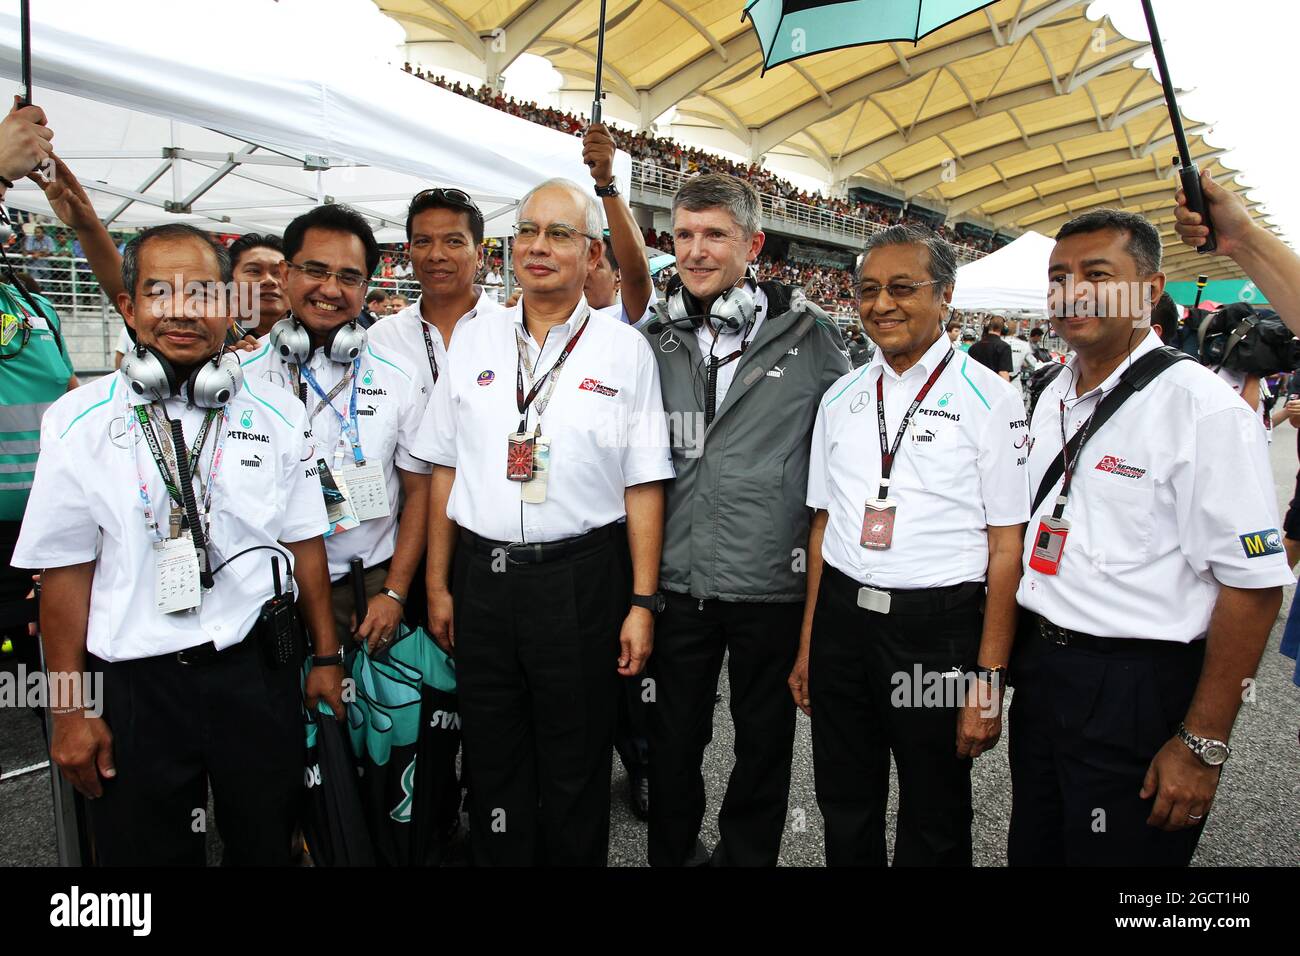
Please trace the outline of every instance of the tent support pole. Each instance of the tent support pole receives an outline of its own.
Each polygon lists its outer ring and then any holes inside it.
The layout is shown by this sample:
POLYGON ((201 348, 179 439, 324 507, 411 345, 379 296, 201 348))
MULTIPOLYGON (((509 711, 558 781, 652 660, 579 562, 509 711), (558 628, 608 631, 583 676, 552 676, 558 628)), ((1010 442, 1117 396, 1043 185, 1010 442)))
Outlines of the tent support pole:
POLYGON ((511 266, 511 236, 506 236, 502 238, 503 260, 503 279, 505 296, 507 300, 513 294, 513 274, 511 266))

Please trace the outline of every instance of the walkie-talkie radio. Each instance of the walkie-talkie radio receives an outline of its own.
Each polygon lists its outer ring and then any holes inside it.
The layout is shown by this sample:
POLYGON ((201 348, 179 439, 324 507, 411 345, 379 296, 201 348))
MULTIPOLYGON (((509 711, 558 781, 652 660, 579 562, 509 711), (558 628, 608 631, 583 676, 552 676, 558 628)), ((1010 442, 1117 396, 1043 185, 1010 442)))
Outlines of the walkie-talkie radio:
POLYGON ((273 668, 301 663, 303 655, 302 637, 295 603, 290 595, 283 593, 279 565, 279 556, 272 558, 272 569, 274 596, 264 604, 258 619, 257 630, 268 665, 273 668))

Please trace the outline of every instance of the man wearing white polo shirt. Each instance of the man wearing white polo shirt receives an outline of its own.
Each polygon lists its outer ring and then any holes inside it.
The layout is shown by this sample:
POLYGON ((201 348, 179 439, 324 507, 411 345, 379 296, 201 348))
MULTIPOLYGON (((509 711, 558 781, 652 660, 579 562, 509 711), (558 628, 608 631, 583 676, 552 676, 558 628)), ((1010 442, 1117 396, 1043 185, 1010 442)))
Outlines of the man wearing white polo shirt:
POLYGON ((434 391, 431 428, 421 441, 435 467, 430 513, 429 631, 456 656, 466 761, 471 771, 471 836, 476 862, 493 865, 569 864, 604 865, 607 857, 611 755, 620 676, 638 675, 652 647, 663 517, 662 481, 673 476, 655 361, 644 339, 628 325, 590 310, 581 290, 591 264, 602 254, 598 210, 587 192, 569 181, 553 179, 524 197, 515 229, 516 266, 525 297, 506 314, 476 320, 459 329, 449 354, 450 370, 434 391), (449 588, 455 552, 454 598, 449 588))
POLYGON ((1015 690, 1010 722, 1010 761, 1014 792, 1007 859, 1013 865, 1185 865, 1190 862, 1214 799, 1245 682, 1253 675, 1280 605, 1282 586, 1294 582, 1284 554, 1264 436, 1254 412, 1210 371, 1163 348, 1150 328, 1150 306, 1163 292, 1160 236, 1147 219, 1117 210, 1101 209, 1078 216, 1061 228, 1049 264, 1054 328, 1076 354, 1039 398, 1031 425, 1030 485, 1034 498, 1018 600, 1025 611, 1010 674, 1015 690))
POLYGON ((353 634, 373 651, 395 639, 414 574, 425 549, 429 466, 409 453, 428 398, 419 367, 410 357, 373 345, 358 324, 367 278, 379 260, 379 250, 367 221, 347 206, 324 205, 296 218, 285 231, 282 281, 292 312, 261 340, 262 348, 243 359, 246 387, 262 396, 270 388, 291 390, 306 408, 315 438, 301 465, 329 508, 330 528, 325 542, 334 589, 334 612, 342 643, 353 634), (363 563, 367 608, 352 621, 355 609, 349 571, 354 558, 363 563))
POLYGON ((493 296, 473 281, 483 264, 484 216, 470 196, 461 190, 436 188, 416 193, 409 206, 406 226, 410 259, 421 293, 415 303, 380 319, 369 329, 370 343, 402 356, 417 367, 427 390, 431 391, 446 365, 448 348, 458 323, 502 309, 493 296))
POLYGON ((816 794, 824 820, 827 865, 885 865, 890 754, 898 765, 900 801, 894 865, 971 865, 971 759, 995 745, 1001 730, 1001 696, 1014 634, 1022 536, 1027 515, 1026 424, 1019 393, 996 373, 955 348, 943 328, 955 281, 956 257, 948 242, 921 227, 895 225, 868 240, 858 280, 862 325, 878 347, 871 363, 840 378, 823 397, 814 427, 807 504, 815 510, 810 534, 808 585, 799 656, 789 683, 796 704, 811 715, 816 794))
POLYGON ((327 517, 319 495, 298 464, 311 433, 302 408, 281 392, 258 395, 241 387, 238 361, 221 350, 229 318, 220 284, 231 281, 227 254, 192 227, 178 223, 145 230, 126 247, 118 306, 138 337, 121 370, 64 396, 49 409, 42 422, 42 452, 13 563, 42 571, 41 621, 48 668, 54 674, 102 674, 102 698, 53 700, 51 759, 88 801, 96 859, 103 865, 203 865, 205 827, 196 825, 211 786, 228 864, 288 864, 302 785, 302 654, 291 598, 282 598, 266 626, 264 607, 294 580, 316 653, 305 691, 309 706, 324 698, 340 714, 342 673, 330 610, 325 552, 320 539, 327 517))

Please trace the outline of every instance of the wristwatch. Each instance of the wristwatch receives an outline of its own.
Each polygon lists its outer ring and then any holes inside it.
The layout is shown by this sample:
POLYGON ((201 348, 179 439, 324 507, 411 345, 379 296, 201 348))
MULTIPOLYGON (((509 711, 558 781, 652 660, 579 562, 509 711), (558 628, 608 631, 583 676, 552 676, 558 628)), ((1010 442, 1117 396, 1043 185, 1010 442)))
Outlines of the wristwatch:
POLYGON ((651 595, 641 595, 633 594, 631 597, 631 605, 635 607, 641 607, 650 611, 653 615, 657 615, 663 611, 666 606, 666 598, 662 592, 657 592, 651 595))
POLYGON ((313 667, 341 666, 345 663, 344 652, 341 646, 335 653, 327 655, 312 655, 311 660, 313 667))
POLYGON ((1189 732, 1181 722, 1178 729, 1178 737, 1205 765, 1213 767, 1222 766, 1232 753, 1226 742, 1214 739, 1202 737, 1189 732))
POLYGON ((406 599, 396 591, 390 588, 384 588, 378 593, 388 597, 395 601, 404 608, 406 604, 406 599))
POLYGON ((617 187, 616 179, 611 178, 610 183, 604 187, 597 185, 594 191, 597 196, 602 198, 611 197, 615 197, 619 195, 617 187))
POLYGON ((975 672, 978 679, 990 684, 1000 687, 1005 687, 1007 682, 1008 668, 1006 665, 999 665, 988 667, 981 665, 976 665, 975 672))

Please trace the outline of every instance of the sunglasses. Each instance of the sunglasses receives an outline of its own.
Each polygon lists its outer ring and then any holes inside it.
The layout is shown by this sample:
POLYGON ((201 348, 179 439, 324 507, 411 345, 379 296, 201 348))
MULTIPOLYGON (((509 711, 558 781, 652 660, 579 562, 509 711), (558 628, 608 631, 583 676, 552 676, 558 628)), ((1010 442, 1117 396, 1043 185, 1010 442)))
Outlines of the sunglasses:
POLYGON ((431 188, 415 194, 409 206, 413 208, 424 201, 431 198, 437 201, 442 201, 454 206, 477 213, 481 216, 481 211, 471 197, 462 190, 451 188, 431 188))

